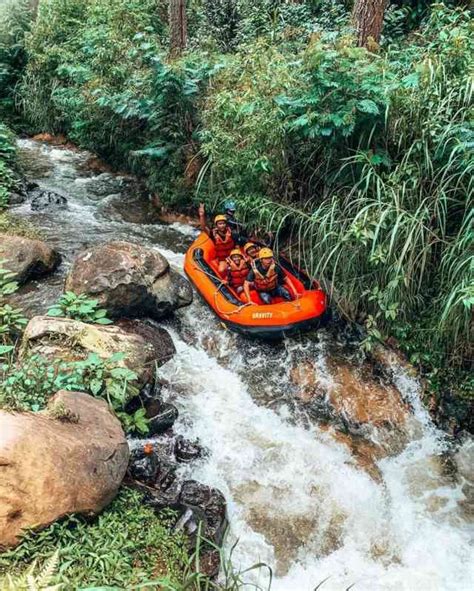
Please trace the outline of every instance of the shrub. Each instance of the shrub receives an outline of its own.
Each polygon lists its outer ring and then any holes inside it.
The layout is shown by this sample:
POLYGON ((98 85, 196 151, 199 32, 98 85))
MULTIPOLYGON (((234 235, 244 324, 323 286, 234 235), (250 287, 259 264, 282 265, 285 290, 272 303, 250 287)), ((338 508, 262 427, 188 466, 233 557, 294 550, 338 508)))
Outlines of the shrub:
POLYGON ((82 391, 106 400, 122 422, 127 431, 148 432, 148 426, 142 409, 137 410, 133 415, 126 415, 125 410, 126 403, 139 392, 136 383, 137 377, 135 373, 122 365, 124 355, 120 353, 113 355, 106 360, 91 352, 86 359, 80 361, 66 362, 59 360, 47 360, 38 355, 33 355, 16 364, 9 360, 0 367, 0 374, 2 378, 0 385, 0 407, 18 411, 38 411, 43 409, 51 396, 59 390, 82 391))
POLYGON ((75 589, 106 585, 124 588, 130 588, 135 584, 167 575, 171 582, 178 583, 183 566, 187 562, 186 541, 181 533, 172 531, 174 517, 172 513, 162 512, 158 518, 152 509, 144 505, 142 495, 124 487, 110 506, 92 522, 84 518, 73 516, 52 525, 40 532, 26 534, 20 546, 0 554, 0 572, 21 573, 34 558, 41 569, 58 552, 59 568, 51 578, 51 583, 63 583, 67 589, 75 589))
POLYGON ((21 332, 27 323, 27 319, 25 318, 21 309, 13 308, 10 304, 6 303, 6 297, 15 292, 18 288, 18 283, 11 280, 15 275, 8 270, 3 268, 2 263, 5 261, 0 261, 0 342, 4 345, 11 344, 14 340, 21 332))
POLYGON ((107 310, 99 308, 98 300, 89 299, 85 294, 76 295, 74 292, 66 291, 60 298, 57 303, 48 310, 47 315, 55 317, 65 317, 75 319, 84 322, 106 325, 113 322, 106 317, 107 310))
POLYGON ((8 206, 9 194, 15 183, 15 179, 13 171, 14 157, 16 152, 13 141, 13 136, 4 124, 2 124, 0 120, 0 211, 8 206))

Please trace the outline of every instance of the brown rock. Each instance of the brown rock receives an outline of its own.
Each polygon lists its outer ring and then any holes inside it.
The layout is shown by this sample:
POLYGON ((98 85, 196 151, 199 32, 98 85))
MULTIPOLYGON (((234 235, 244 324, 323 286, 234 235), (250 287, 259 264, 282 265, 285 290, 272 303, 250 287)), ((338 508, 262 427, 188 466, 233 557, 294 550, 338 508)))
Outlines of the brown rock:
POLYGON ((311 360, 301 361, 290 370, 290 381, 295 387, 295 396, 304 404, 309 416, 318 422, 323 429, 333 428, 331 436, 348 447, 357 463, 362 467, 376 480, 380 480, 381 476, 377 463, 381 458, 401 452, 409 434, 415 426, 407 407, 400 393, 391 382, 381 382, 374 374, 372 366, 367 363, 360 366, 355 366, 340 358, 328 358, 323 373, 311 360))
POLYGON ((151 380, 154 375, 155 367, 162 365, 174 355, 175 349, 171 337, 164 328, 151 326, 139 321, 121 321, 116 325, 105 325, 89 324, 66 318, 56 318, 45 316, 36 316, 30 320, 24 332, 21 350, 21 357, 33 354, 38 354, 49 359, 59 358, 68 361, 84 360, 90 353, 95 353, 105 360, 115 353, 124 352, 125 358, 120 363, 137 373, 139 382, 143 384, 151 380))
POLYGON ((4 260, 3 266, 14 274, 12 280, 23 283, 29 279, 40 277, 52 272, 58 265, 60 261, 60 257, 57 252, 41 240, 26 238, 21 236, 0 234, 0 260, 4 260))
POLYGON ((49 402, 48 409, 60 407, 64 415, 76 417, 74 423, 51 418, 47 410, 40 413, 9 413, 0 410, 0 547, 4 548, 16 545, 24 528, 42 528, 66 515, 74 513, 93 515, 101 511, 115 496, 126 471, 129 454, 127 442, 119 422, 110 411, 106 402, 83 393, 59 391, 49 402))
POLYGON ((331 366, 331 371, 334 381, 329 390, 329 399, 332 406, 338 413, 343 414, 349 421, 360 424, 369 423, 374 426, 393 425, 402 426, 407 417, 407 409, 398 390, 390 384, 382 384, 375 380, 369 371, 361 370, 339 361, 331 366))
POLYGON ((98 300, 102 306, 106 308, 112 317, 138 317, 149 316, 159 320, 181 306, 189 305, 192 301, 192 291, 188 282, 175 272, 170 271, 168 261, 155 250, 126 242, 112 242, 96 246, 81 253, 76 259, 66 282, 66 289, 78 294, 84 293, 98 300))

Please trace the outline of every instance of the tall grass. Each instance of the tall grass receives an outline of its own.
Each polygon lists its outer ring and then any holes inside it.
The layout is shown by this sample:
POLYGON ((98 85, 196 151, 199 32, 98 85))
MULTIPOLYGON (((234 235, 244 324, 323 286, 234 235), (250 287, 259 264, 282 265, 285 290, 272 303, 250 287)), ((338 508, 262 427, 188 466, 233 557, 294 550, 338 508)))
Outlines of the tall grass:
MULTIPOLYGON (((350 167, 354 184, 339 187, 318 203, 313 197, 302 207, 286 203, 271 203, 272 215, 264 217, 267 226, 291 226, 289 242, 297 247, 292 249, 293 254, 306 269, 324 281, 345 314, 352 319, 367 320, 380 331, 389 331, 395 326, 421 316, 430 317, 425 338, 443 349, 454 364, 466 363, 471 352, 472 332, 472 309, 474 301, 473 196, 474 161, 469 117, 472 112, 473 80, 467 76, 454 80, 440 60, 430 57, 421 64, 417 84, 412 87, 403 85, 394 92, 386 114, 383 149, 390 161, 387 165, 374 157, 374 152, 365 145, 341 162, 339 176, 345 178, 350 167)), ((251 212, 254 218, 262 218, 260 206, 251 212)))

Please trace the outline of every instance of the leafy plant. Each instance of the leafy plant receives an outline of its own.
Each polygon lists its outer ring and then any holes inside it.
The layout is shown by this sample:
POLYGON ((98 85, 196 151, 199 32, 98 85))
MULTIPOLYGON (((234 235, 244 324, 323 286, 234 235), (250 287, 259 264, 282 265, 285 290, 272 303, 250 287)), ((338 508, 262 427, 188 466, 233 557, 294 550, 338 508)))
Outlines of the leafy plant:
POLYGON ((36 559, 27 570, 20 575, 14 576, 8 574, 0 579, 0 591, 61 591, 63 584, 51 585, 52 580, 56 577, 59 564, 59 553, 55 552, 45 563, 40 571, 37 567, 36 559))
MULTIPOLYGON (((120 352, 103 361, 98 355, 91 353, 86 359, 81 361, 66 362, 59 360, 47 360, 38 355, 29 356, 18 364, 4 363, 0 368, 2 379, 0 386, 0 406, 15 410, 27 410, 38 411, 44 408, 49 398, 59 390, 83 391, 105 399, 120 418, 125 418, 124 409, 128 401, 138 393, 136 382, 137 377, 135 373, 122 365, 124 356, 120 352)), ((131 429, 137 428, 143 433, 146 425, 144 417, 137 415, 136 419, 127 417, 125 426, 131 429)))
POLYGON ((13 137, 11 133, 4 124, 0 120, 0 210, 6 208, 8 204, 10 191, 14 186, 15 182, 15 177, 13 171, 14 158, 16 153, 15 147, 13 141, 13 137))
POLYGON ((5 297, 15 292, 18 288, 18 282, 12 281, 14 274, 2 266, 6 261, 0 261, 0 342, 5 345, 11 342, 23 329, 27 323, 27 319, 25 318, 21 309, 15 308, 5 302, 5 297))
POLYGON ((130 589, 134 585, 165 575, 173 582, 180 581, 182 568, 187 562, 186 540, 181 533, 171 530, 175 520, 174 513, 164 511, 157 517, 153 510, 145 505, 141 494, 124 487, 109 507, 94 520, 73 516, 56 523, 39 532, 26 534, 19 546, 0 554, 0 572, 20 575, 32 560, 36 560, 37 566, 41 568, 57 553, 59 557, 59 568, 55 568, 50 583, 63 585, 64 589, 76 589, 108 585, 130 589))
POLYGON ((85 294, 76 295, 74 292, 66 291, 55 305, 48 310, 47 315, 49 316, 58 317, 62 316, 86 322, 105 325, 113 322, 106 317, 107 310, 99 308, 98 300, 89 299, 85 294))

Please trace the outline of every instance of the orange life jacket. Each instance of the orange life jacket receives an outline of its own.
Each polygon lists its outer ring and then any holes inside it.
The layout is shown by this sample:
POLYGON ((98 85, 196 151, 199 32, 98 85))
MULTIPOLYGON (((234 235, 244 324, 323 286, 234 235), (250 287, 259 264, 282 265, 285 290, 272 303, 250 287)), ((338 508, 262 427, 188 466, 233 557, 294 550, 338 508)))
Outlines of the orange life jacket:
POLYGON ((234 261, 229 257, 227 260, 228 265, 229 277, 229 282, 232 287, 236 288, 241 287, 244 283, 247 277, 249 270, 249 266, 246 260, 242 257, 240 264, 236 265, 234 261))
POLYGON ((212 236, 215 246, 216 257, 218 261, 222 261, 226 260, 232 250, 234 249, 235 245, 232 235, 231 230, 227 227, 224 239, 219 233, 215 227, 212 231, 212 236))
POLYGON ((268 269, 265 275, 260 272, 256 263, 252 263, 252 268, 255 274, 254 287, 257 291, 273 291, 278 285, 278 275, 276 271, 276 266, 273 262, 268 269))

